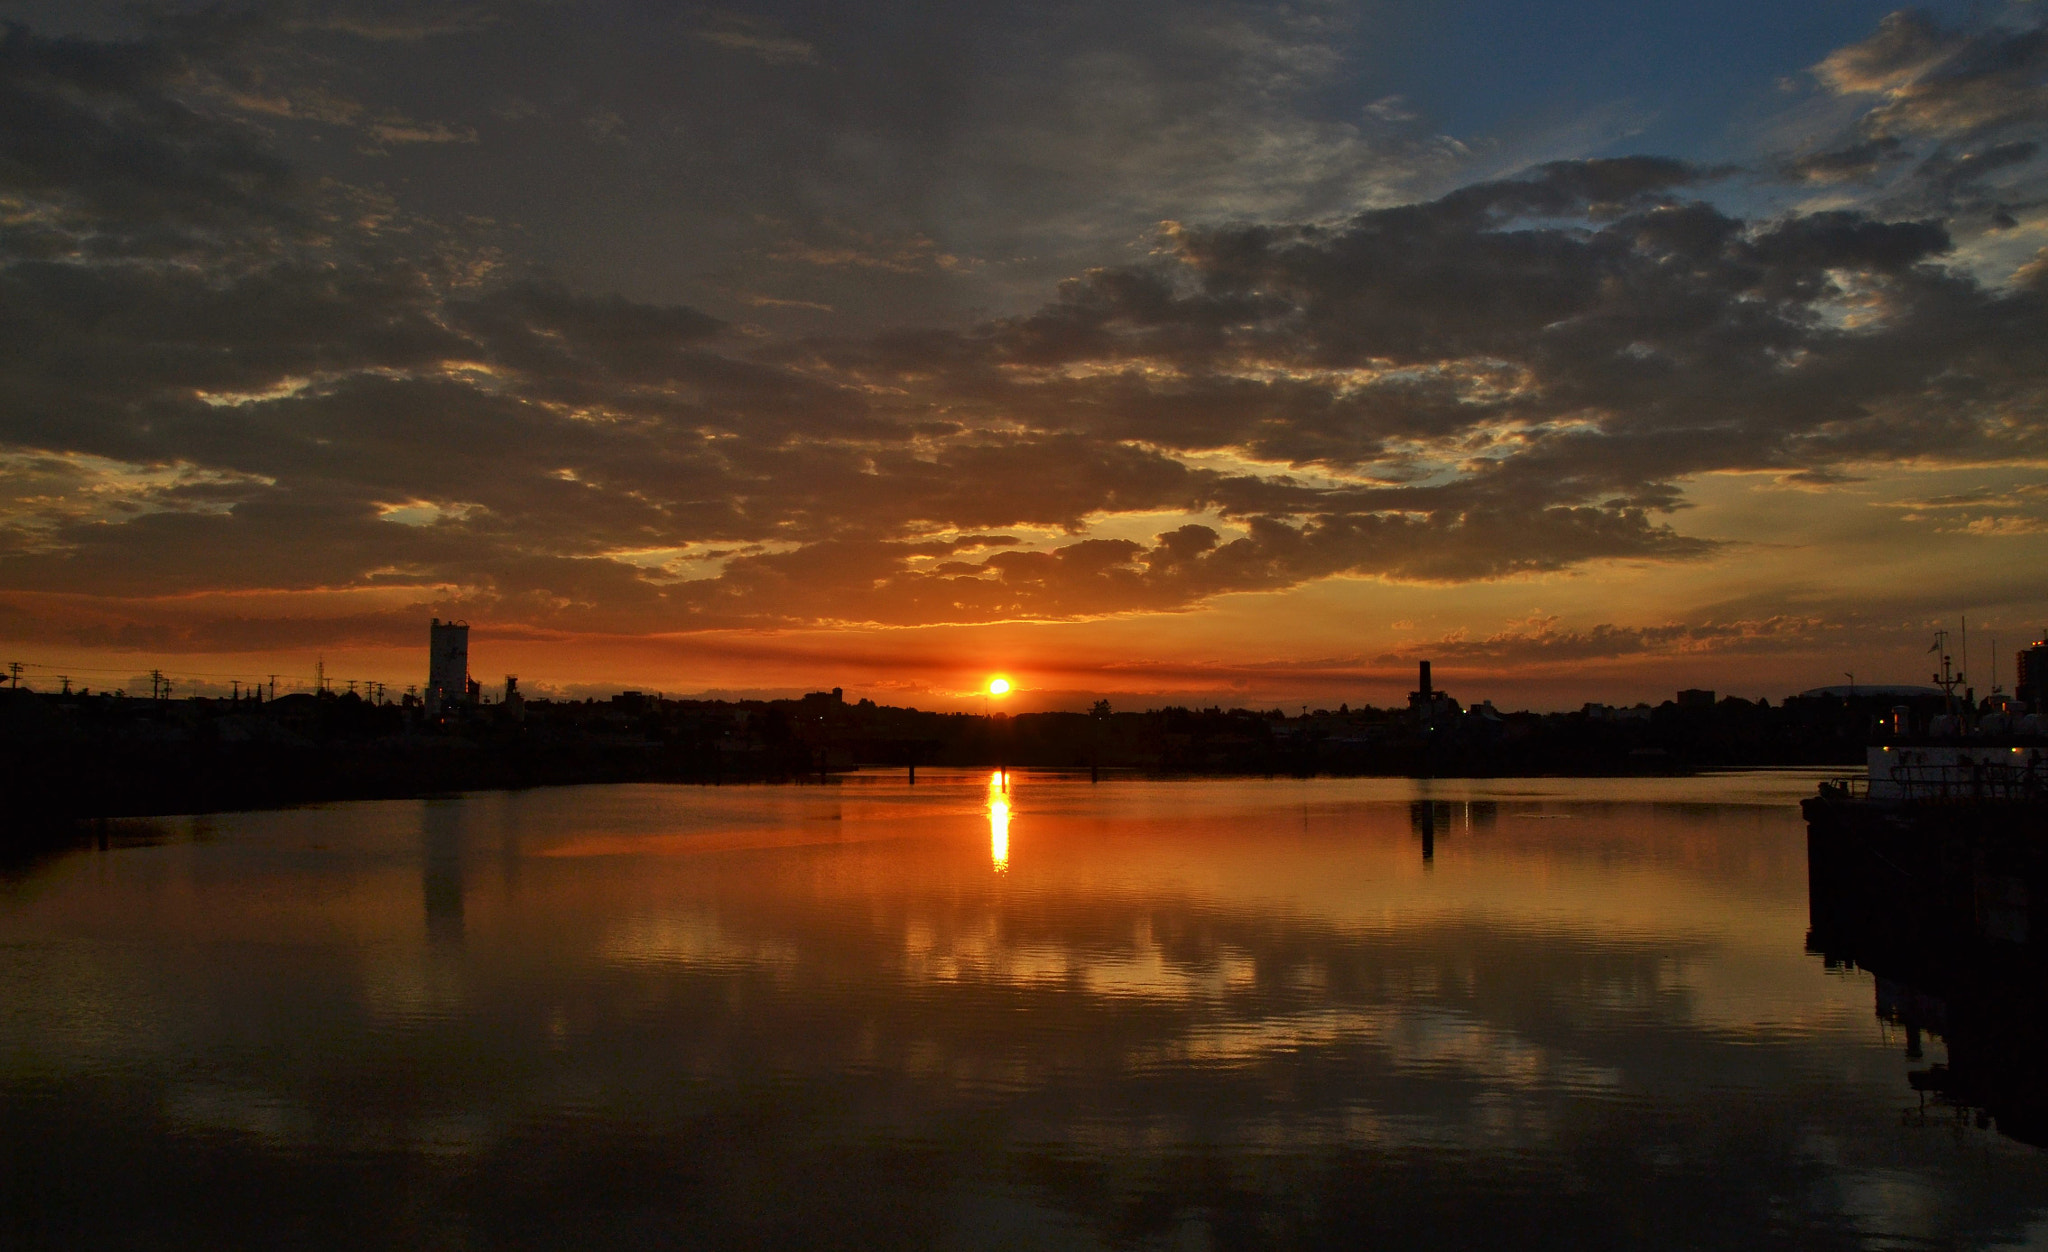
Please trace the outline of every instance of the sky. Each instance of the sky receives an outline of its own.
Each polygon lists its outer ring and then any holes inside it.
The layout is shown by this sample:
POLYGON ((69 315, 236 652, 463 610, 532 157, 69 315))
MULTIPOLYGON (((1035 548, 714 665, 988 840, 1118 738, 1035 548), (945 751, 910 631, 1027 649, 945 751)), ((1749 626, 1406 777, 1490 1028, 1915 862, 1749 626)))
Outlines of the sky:
POLYGON ((1933 631, 1968 626, 1973 685, 2011 684, 2011 653, 2048 622, 2048 4, 1718 3, 782 3, 727 7, 628 0, 289 0, 258 4, 0 3, 0 649, 32 686, 134 687, 158 667, 195 693, 259 679, 423 682, 428 618, 468 620, 476 678, 540 693, 784 694, 832 686, 886 703, 973 709, 988 675, 1012 678, 1011 708, 1398 704, 1424 658, 1455 697, 1537 709, 1667 698, 1682 686, 1774 699, 1824 683, 1927 681, 1933 631))

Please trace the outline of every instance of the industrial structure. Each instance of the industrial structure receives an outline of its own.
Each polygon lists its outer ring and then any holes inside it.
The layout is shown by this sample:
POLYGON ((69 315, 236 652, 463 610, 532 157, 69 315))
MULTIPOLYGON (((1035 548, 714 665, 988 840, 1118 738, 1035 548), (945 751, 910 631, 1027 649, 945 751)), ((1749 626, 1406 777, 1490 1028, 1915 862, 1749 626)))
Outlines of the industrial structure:
POLYGON ((1431 662, 1424 660, 1419 663, 1418 689, 1408 694, 1408 703, 1413 717, 1425 728, 1435 728, 1453 723, 1464 710, 1448 693, 1432 688, 1431 662))
POLYGON ((470 680, 468 664, 468 623, 456 621, 443 623, 436 617, 430 624, 430 671, 424 694, 428 714, 437 715, 451 708, 475 703, 477 686, 470 680))

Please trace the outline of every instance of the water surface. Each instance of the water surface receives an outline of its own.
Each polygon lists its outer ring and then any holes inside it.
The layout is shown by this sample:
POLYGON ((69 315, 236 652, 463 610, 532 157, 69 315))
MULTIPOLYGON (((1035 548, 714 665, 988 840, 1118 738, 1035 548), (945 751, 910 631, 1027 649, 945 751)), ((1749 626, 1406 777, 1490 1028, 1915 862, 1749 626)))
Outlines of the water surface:
POLYGON ((1809 955, 1802 773, 1659 780, 1139 782, 927 772, 800 787, 598 787, 345 806, 170 822, 160 842, 70 854, 0 882, 0 1237, 7 1247, 1513 1247, 1994 1246, 2048 1243, 2048 1157, 1959 1111, 1925 1103, 1907 1077, 1943 1059, 1939 1037, 1916 1060, 1877 1008, 1871 976, 1809 955))

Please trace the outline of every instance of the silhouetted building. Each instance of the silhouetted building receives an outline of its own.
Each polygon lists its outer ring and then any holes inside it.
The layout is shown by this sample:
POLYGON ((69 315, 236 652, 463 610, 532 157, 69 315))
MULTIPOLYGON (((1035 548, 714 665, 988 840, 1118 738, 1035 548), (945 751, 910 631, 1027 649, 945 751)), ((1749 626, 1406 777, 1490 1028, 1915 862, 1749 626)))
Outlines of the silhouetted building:
POLYGON ((425 693, 426 706, 431 714, 453 705, 470 703, 474 697, 468 669, 468 623, 452 621, 445 623, 433 618, 430 628, 430 671, 425 693))
POLYGON ((2044 712, 2044 700, 2048 700, 2048 630, 2044 630, 2043 637, 2017 653, 2015 664, 2015 695, 2028 712, 2044 712))
POLYGON ((1716 701, 1716 691, 1708 689, 1685 689, 1677 693, 1676 703, 1682 708, 1712 708, 1716 701))
POLYGON ((804 695, 799 702, 800 715, 809 717, 820 718, 839 713, 844 709, 843 688, 836 687, 827 692, 811 692, 804 695))
POLYGON ((1461 713, 1461 706, 1447 693, 1434 689, 1432 684, 1431 663, 1426 660, 1419 662, 1418 689, 1410 693, 1408 698, 1410 709, 1424 726, 1436 726, 1455 718, 1461 713))

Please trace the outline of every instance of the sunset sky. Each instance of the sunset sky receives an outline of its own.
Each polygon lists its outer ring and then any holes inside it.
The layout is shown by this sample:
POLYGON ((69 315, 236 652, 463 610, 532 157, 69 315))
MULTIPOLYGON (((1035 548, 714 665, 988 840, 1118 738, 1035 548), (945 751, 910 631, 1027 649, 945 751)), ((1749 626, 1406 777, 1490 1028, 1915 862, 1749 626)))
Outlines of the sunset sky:
POLYGON ((540 692, 788 693, 836 685, 885 703, 967 708, 990 673, 1014 679, 1013 707, 1398 703, 1423 657, 1456 697, 1538 709, 1667 697, 1680 686, 1768 697, 1843 680, 1926 682, 1930 633, 1967 615, 1978 691, 2048 619, 2048 6, 1590 2, 678 4, 645 0, 338 0, 212 5, 0 1, 0 506, 0 649, 32 685, 130 686, 152 666, 183 676, 182 693, 272 674, 423 682, 429 616, 470 621, 475 676, 540 692))

